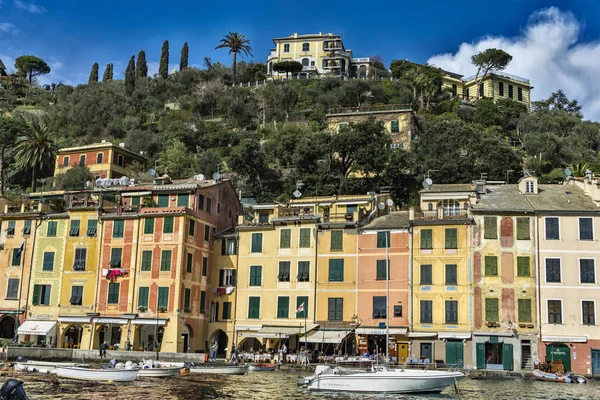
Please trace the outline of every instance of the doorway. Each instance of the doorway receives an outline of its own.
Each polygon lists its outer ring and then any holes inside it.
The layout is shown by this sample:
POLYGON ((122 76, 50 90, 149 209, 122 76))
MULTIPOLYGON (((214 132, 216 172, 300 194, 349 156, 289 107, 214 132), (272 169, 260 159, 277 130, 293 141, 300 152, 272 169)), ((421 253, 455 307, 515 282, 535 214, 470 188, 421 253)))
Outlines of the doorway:
POLYGON ((565 372, 571 371, 571 364, 570 349, 567 345, 560 343, 553 343, 546 346, 546 362, 549 363, 553 361, 562 360, 564 367, 565 372))
POLYGON ((420 356, 421 360, 425 360, 426 359, 430 361, 432 360, 432 343, 421 343, 420 346, 420 356))
POLYGON ((592 350, 591 354, 592 356, 592 374, 596 374, 600 373, 600 350, 592 350))
POLYGON ((462 368, 463 364, 463 344, 462 340, 447 340, 446 345, 446 365, 449 367, 455 367, 462 368))
POLYGON ((398 363, 404 363, 407 361, 408 357, 408 343, 397 343, 398 359, 398 363))
POLYGON ((13 339, 13 338, 15 334, 15 320, 10 316, 4 316, 0 322, 0 338, 9 339, 13 339))
POLYGON ((182 334, 183 350, 184 353, 186 353, 188 352, 189 342, 189 336, 186 332, 185 334, 182 334))

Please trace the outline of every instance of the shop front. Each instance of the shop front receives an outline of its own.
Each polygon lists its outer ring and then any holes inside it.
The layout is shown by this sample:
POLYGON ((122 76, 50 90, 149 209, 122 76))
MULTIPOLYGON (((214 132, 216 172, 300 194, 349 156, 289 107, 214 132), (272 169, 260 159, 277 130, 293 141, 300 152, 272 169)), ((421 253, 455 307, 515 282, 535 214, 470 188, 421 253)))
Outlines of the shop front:
POLYGON ((306 342, 307 349, 318 352, 317 354, 322 355, 330 354, 337 355, 341 350, 343 354, 354 354, 346 350, 351 349, 354 342, 350 329, 317 329, 312 331, 305 336, 300 338, 301 344, 303 347, 306 342))
POLYGON ((38 346, 44 346, 57 347, 57 321, 50 321, 46 320, 42 321, 30 320, 26 320, 23 324, 18 327, 17 333, 19 336, 19 341, 26 342, 32 342, 38 346))
POLYGON ((558 362, 562 364, 565 371, 577 373, 592 374, 595 368, 596 373, 599 369, 598 365, 595 365, 594 361, 600 361, 600 351, 594 349, 600 348, 600 340, 590 340, 587 336, 543 335, 542 342, 539 347, 540 353, 540 361, 550 364, 558 362))
POLYGON ((355 330, 358 340, 358 350, 360 354, 368 353, 369 355, 382 354, 388 354, 391 359, 400 363, 406 362, 408 356, 409 340, 407 336, 407 328, 401 327, 390 327, 389 331, 384 328, 374 328, 362 327, 355 330), (386 334, 390 338, 386 347, 386 334))
MULTIPOLYGON (((524 365, 528 365, 528 361, 524 363, 524 361, 522 349, 531 348, 531 336, 521 336, 509 333, 474 332, 476 369, 480 369, 513 371, 517 371, 522 369, 524 365)), ((532 356, 529 354, 525 354, 527 361, 532 356)))
POLYGON ((78 316, 58 316, 59 328, 59 339, 60 347, 64 348, 79 349, 88 349, 89 345, 92 317, 78 316))

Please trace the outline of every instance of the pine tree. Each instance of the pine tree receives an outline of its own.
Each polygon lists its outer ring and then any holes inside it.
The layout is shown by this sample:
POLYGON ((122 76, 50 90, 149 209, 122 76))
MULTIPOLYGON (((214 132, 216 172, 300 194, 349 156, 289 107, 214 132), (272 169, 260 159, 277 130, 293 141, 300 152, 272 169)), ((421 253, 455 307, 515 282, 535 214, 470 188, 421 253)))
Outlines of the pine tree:
POLYGON ((98 82, 99 65, 96 61, 93 65, 89 76, 88 83, 89 84, 98 82))
POLYGON ((187 42, 185 42, 183 46, 181 51, 180 66, 180 71, 185 69, 188 68, 188 54, 189 50, 187 42))
POLYGON ((106 82, 113 79, 112 64, 110 63, 106 65, 103 75, 102 82, 106 82))
POLYGON ((159 68, 159 76, 164 79, 168 79, 169 57, 169 44, 167 40, 166 39, 163 43, 161 53, 159 68))
POLYGON ((135 89, 135 58, 136 57, 132 56, 126 69, 125 74, 125 84, 126 94, 130 96, 131 95, 132 95, 135 89))
POLYGON ((138 55, 135 74, 136 78, 143 78, 147 77, 148 71, 148 69, 146 60, 145 51, 141 49, 138 55))

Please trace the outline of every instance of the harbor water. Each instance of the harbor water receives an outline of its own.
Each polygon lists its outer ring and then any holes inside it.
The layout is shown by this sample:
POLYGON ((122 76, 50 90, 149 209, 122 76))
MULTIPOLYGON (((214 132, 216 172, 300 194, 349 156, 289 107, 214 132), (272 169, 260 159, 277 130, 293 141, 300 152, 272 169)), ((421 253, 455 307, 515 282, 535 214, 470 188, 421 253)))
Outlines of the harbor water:
POLYGON ((112 384, 63 380, 51 375, 32 373, 9 373, 4 379, 11 377, 24 381, 24 387, 30 400, 45 399, 69 399, 86 400, 109 399, 150 399, 173 400, 210 399, 276 400, 283 399, 307 400, 350 399, 357 400, 394 399, 421 400, 438 399, 535 400, 540 399, 549 400, 600 399, 600 381, 591 380, 586 384, 566 384, 536 381, 529 377, 509 377, 474 380, 467 377, 459 382, 460 393, 456 393, 454 388, 450 387, 440 394, 410 395, 378 395, 316 392, 311 392, 296 386, 297 379, 308 375, 300 370, 251 373, 242 376, 216 376, 196 374, 189 374, 171 379, 144 379, 128 384, 112 384))

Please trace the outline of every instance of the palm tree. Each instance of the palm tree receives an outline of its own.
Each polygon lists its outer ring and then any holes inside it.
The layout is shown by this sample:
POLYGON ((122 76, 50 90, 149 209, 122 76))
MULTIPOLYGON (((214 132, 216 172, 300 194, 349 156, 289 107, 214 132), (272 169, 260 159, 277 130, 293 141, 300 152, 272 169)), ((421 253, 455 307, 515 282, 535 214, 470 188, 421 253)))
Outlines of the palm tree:
POLYGON ((21 168, 32 167, 32 191, 36 191, 36 170, 41 170, 48 165, 53 163, 59 148, 55 141, 55 134, 49 130, 46 124, 37 120, 33 120, 30 125, 28 130, 25 131, 22 136, 18 137, 14 149, 17 165, 21 168))
POLYGON ((225 48, 229 48, 229 54, 233 54, 232 73, 233 71, 233 83, 236 84, 236 63, 237 55, 239 52, 241 56, 246 55, 252 56, 252 50, 249 44, 251 42, 247 39, 246 39, 244 34, 240 34, 235 32, 230 32, 222 38, 219 45, 215 49, 225 48))

